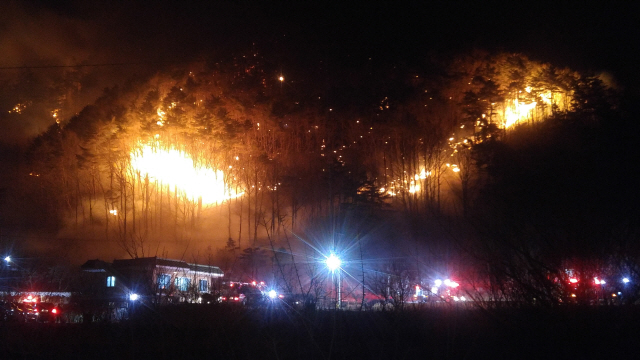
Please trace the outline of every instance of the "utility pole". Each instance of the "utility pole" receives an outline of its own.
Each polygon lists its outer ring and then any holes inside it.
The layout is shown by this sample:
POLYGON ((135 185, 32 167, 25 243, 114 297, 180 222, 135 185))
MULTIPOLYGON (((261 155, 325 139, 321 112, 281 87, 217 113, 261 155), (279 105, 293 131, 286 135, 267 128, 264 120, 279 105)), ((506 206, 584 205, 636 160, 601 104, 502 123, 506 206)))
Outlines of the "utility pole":
POLYGON ((361 244, 358 240, 361 259, 362 282, 362 296, 361 311, 365 309, 365 278, 364 267, 363 256, 361 244))

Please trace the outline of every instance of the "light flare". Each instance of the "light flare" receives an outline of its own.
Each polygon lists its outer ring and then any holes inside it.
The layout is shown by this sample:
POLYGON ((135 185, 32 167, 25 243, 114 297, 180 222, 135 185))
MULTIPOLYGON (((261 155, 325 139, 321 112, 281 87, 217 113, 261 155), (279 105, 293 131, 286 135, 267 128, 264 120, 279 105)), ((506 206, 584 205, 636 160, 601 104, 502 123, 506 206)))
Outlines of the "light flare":
POLYGON ((339 257, 332 253, 326 260, 326 264, 328 268, 332 271, 334 271, 339 268, 340 268, 341 264, 341 261, 339 257))

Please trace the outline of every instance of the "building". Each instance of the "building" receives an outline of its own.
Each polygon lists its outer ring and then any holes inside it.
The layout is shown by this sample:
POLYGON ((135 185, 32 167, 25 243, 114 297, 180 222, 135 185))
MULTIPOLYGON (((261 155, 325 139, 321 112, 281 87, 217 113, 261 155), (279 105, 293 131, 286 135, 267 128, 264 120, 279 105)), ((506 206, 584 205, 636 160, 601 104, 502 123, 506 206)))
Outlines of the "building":
POLYGON ((100 299, 104 302, 109 303, 110 307, 120 307, 132 300, 153 304, 160 304, 186 302, 200 302, 203 294, 209 294, 217 290, 224 274, 220 268, 216 266, 188 263, 184 261, 154 257, 114 260, 112 264, 96 259, 85 262, 81 267, 82 271, 87 274, 84 295, 94 299, 100 299))

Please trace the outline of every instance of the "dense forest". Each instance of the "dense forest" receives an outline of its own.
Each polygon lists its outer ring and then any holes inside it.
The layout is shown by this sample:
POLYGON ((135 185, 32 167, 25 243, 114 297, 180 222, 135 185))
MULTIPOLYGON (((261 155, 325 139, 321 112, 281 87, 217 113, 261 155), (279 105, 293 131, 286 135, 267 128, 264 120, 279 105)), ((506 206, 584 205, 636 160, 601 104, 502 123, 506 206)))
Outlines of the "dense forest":
POLYGON ((505 298, 556 305, 568 296, 559 282, 570 272, 590 276, 638 275, 636 235, 638 189, 630 164, 637 157, 635 125, 618 88, 607 78, 531 60, 520 54, 475 51, 464 55, 431 57, 420 66, 366 67, 329 79, 320 67, 291 78, 256 49, 244 53, 180 65, 106 89, 100 98, 72 117, 57 120, 31 143, 19 181, 3 205, 28 225, 83 241, 86 237, 117 245, 131 257, 152 256, 193 257, 254 276, 268 268, 285 287, 310 292, 316 260, 330 250, 341 249, 354 260, 350 270, 353 292, 359 286, 374 292, 385 292, 385 286, 376 286, 378 269, 397 278, 396 291, 407 292, 410 285, 446 272, 453 274, 492 299, 505 298), (324 250, 321 254, 310 252, 305 243, 324 250))

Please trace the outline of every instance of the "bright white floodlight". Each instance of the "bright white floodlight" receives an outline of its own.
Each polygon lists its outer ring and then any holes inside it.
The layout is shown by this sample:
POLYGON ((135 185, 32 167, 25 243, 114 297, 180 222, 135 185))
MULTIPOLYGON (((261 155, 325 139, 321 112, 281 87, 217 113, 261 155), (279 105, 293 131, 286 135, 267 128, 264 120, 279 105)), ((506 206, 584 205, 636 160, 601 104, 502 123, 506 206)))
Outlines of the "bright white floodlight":
POLYGON ((328 267, 331 271, 335 271, 337 269, 341 266, 341 261, 336 255, 332 253, 326 260, 326 263, 328 267))
POLYGON ((4 259, 4 261, 8 262, 7 263, 11 262, 11 258, 10 256, 6 256, 4 259))
POLYGON ((625 283, 625 284, 630 282, 629 278, 626 278, 626 277, 622 279, 623 283, 625 283))
POLYGON ((132 293, 129 297, 131 301, 135 301, 138 300, 139 297, 138 294, 132 293))
POLYGON ((270 290, 268 293, 269 298, 271 299, 275 299, 277 296, 277 292, 274 290, 270 290))

